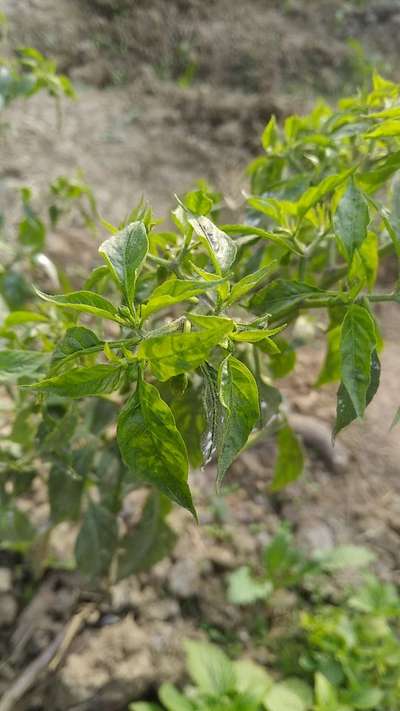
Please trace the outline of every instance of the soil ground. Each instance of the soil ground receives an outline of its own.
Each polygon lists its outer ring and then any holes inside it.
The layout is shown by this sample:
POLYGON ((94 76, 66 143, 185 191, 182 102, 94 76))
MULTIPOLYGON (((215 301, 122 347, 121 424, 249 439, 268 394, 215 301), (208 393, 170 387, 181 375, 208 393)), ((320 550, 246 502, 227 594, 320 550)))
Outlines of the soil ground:
MULTIPOLYGON (((198 178, 206 178, 227 196, 226 210, 237 210, 246 181, 242 167, 258 151, 258 136, 271 111, 280 116, 305 109, 321 93, 329 100, 365 80, 367 72, 362 54, 399 80, 399 51, 400 3, 248 0, 179 0, 7 0, 3 3, 10 20, 9 43, 32 45, 53 56, 78 86, 78 101, 64 102, 60 127, 52 100, 40 96, 6 111, 9 128, 1 142, 0 203, 10 205, 19 186, 33 185, 39 204, 50 180, 61 174, 72 175, 79 167, 93 188, 101 214, 111 222, 119 222, 143 194, 153 203, 157 215, 164 215, 173 202, 173 194, 190 189, 198 178)), ((193 474, 202 525, 195 527, 183 511, 174 511, 170 522, 183 535, 170 558, 157 565, 151 573, 119 583, 106 595, 82 590, 75 574, 49 571, 40 582, 33 584, 17 556, 0 558, 1 693, 51 642, 63 626, 82 606, 87 616, 62 662, 26 695, 16 711, 118 711, 135 698, 152 697, 159 682, 182 676, 182 640, 205 631, 245 649, 251 647, 245 618, 226 601, 225 574, 257 554, 284 518, 292 522, 299 543, 310 548, 331 547, 340 541, 365 544, 377 553, 379 574, 400 584, 400 445, 397 431, 389 433, 389 425, 400 400, 393 383, 399 382, 399 316, 394 308, 384 316, 385 346, 381 387, 364 424, 353 426, 341 437, 349 462, 336 473, 311 447, 305 477, 278 496, 268 498, 264 492, 271 475, 274 452, 271 441, 244 455, 233 468, 225 497, 215 497, 213 467, 193 474), (26 606, 30 584, 35 592, 26 606)), ((294 413, 316 417, 329 427, 334 418, 334 390, 316 391, 312 386, 323 356, 318 343, 300 350, 295 374, 281 384, 294 413)), ((72 265, 78 252, 81 265, 94 263, 96 238, 89 236, 78 221, 50 236, 49 250, 58 263, 72 265)), ((65 553, 73 539, 61 526, 57 546, 65 553)), ((254 653, 264 661, 264 647, 254 653)))

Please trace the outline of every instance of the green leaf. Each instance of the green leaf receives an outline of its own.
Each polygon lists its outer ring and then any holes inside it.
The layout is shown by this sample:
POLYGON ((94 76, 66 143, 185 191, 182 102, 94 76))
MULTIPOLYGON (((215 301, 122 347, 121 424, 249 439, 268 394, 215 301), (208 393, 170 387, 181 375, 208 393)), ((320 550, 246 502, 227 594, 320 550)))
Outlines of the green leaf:
POLYGON ((288 200, 280 200, 274 197, 249 197, 247 200, 248 205, 256 211, 266 215, 267 217, 280 225, 287 225, 289 217, 295 217, 297 214, 297 208, 296 203, 288 200))
POLYGON ((221 316, 203 315, 192 313, 188 313, 187 316, 188 320, 194 325, 205 332, 208 331, 213 331, 220 330, 221 334, 223 334, 221 340, 231 333, 234 323, 230 318, 221 316))
POLYGON ((316 711, 339 711, 338 701, 335 687, 331 684, 325 676, 318 671, 315 676, 315 693, 317 705, 316 707, 316 711))
POLYGON ((43 322, 48 322, 48 317, 43 314, 35 312, 27 311, 12 311, 6 318, 4 322, 4 326, 8 328, 17 325, 30 323, 43 322))
POLYGON ((188 210, 195 215, 199 215, 201 216, 208 215, 211 211, 213 207, 213 201, 204 191, 200 190, 190 192, 186 193, 183 201, 188 210))
POLYGON ((116 307, 108 300, 94 292, 88 291, 81 291, 73 292, 61 295, 51 295, 44 293, 37 289, 35 289, 38 296, 44 300, 53 304, 59 307, 66 308, 83 313, 87 313, 91 314, 120 323, 124 323, 124 320, 119 317, 116 307))
POLYGON ((201 371, 203 378, 203 398, 202 402, 204 415, 206 420, 206 426, 203 431, 200 441, 203 460, 203 464, 208 464, 211 460, 215 453, 220 439, 222 429, 223 417, 223 407, 220 400, 218 390, 218 372, 210 363, 206 363, 201 367, 201 371))
POLYGON ((348 393, 357 417, 363 416, 367 402, 367 393, 371 378, 371 361, 372 353, 376 346, 376 330, 373 318, 367 309, 357 304, 353 304, 348 307, 342 326, 340 346, 341 358, 341 373, 342 383, 348 393))
POLYGON ((309 210, 345 181, 354 170, 354 167, 341 173, 325 177, 318 185, 309 188, 304 192, 297 204, 297 211, 300 218, 303 218, 309 210))
POLYGON ((281 682, 275 683, 267 693, 264 699, 265 708, 269 711, 306 711, 312 707, 313 699, 312 691, 308 685, 300 679, 294 678, 289 678, 281 682))
POLYGON ((84 476, 80 476, 70 468, 58 463, 51 468, 48 481, 48 492, 52 522, 56 524, 65 520, 75 521, 79 520, 81 509, 81 502, 85 480, 84 476))
POLYGON ((157 704, 150 703, 146 702, 138 702, 129 705, 129 711, 163 711, 161 707, 157 704))
POLYGON ((22 377, 30 377, 34 375, 48 363, 49 358, 48 354, 34 351, 12 350, 5 349, 0 352, 0 383, 9 382, 16 380, 22 377))
POLYGON ((190 701, 177 690, 176 687, 169 683, 165 683, 161 685, 159 692, 159 697, 167 711, 193 711, 193 706, 190 701))
POLYGON ((236 331, 231 334, 231 339, 238 342, 257 343, 267 340, 269 344, 268 352, 279 353, 279 347, 275 342, 271 340, 271 337, 281 332, 286 326, 286 324, 272 329, 262 328, 246 328, 236 331))
POLYGON ((118 363, 108 364, 101 364, 89 367, 76 368, 64 373, 38 382, 25 387, 28 387, 43 392, 54 394, 64 397, 77 398, 108 394, 119 388, 123 371, 123 367, 118 363))
POLYGON ((258 422, 260 417, 259 396, 256 382, 252 374, 244 364, 232 356, 228 356, 221 364, 218 373, 219 397, 225 410, 223 418, 221 437, 218 443, 217 454, 218 459, 217 468, 217 480, 220 484, 227 470, 237 455, 246 443, 251 432, 258 422))
POLYGON ((229 575, 228 580, 228 601, 237 605, 245 605, 252 604, 258 600, 265 600, 272 591, 273 587, 270 581, 259 581, 253 577, 248 566, 242 566, 229 575))
POLYGON ((368 687, 349 693, 346 697, 351 705, 352 708, 357 709, 370 709, 375 710, 380 708, 385 696, 384 690, 376 687, 368 687))
POLYGON ((319 387, 325 384, 339 380, 341 375, 341 359, 340 350, 341 326, 337 326, 330 329, 327 334, 327 349, 323 365, 314 386, 319 387))
POLYGON ((22 308, 33 295, 33 291, 30 282, 20 273, 9 268, 3 273, 0 272, 0 291, 2 296, 11 310, 22 308))
MULTIPOLYGON (((339 432, 357 418, 357 414, 346 388, 342 382, 338 388, 337 399, 336 420, 333 432, 333 438, 335 438, 339 432)), ((371 355, 370 380, 366 396, 366 406, 370 403, 378 390, 380 378, 380 362, 375 349, 371 355)))
POLYGON ((279 430, 278 435, 278 452, 274 471, 274 475, 271 487, 272 491, 278 491, 301 476, 304 466, 304 458, 302 449, 298 439, 292 429, 287 425, 279 430))
POLYGON ((368 139, 400 136, 400 121, 392 120, 388 120, 380 123, 375 128, 368 132, 364 134, 364 138, 368 139))
POLYGON ((234 662, 234 667, 236 679, 236 688, 239 693, 250 697, 258 703, 260 703, 269 689, 272 687, 273 681, 271 676, 266 672, 264 668, 249 659, 245 659, 234 662))
POLYGON ((35 530, 26 514, 15 506, 0 506, 0 539, 2 547, 6 547, 15 550, 23 552, 27 550, 31 545, 35 537, 35 530))
POLYGON ((157 388, 140 379, 135 393, 120 412, 117 428, 117 438, 123 459, 137 479, 154 486, 171 499, 190 511, 196 516, 188 483, 188 460, 185 444, 176 427, 172 412, 169 407, 161 398, 157 388))
POLYGON ((391 107, 378 111, 371 112, 367 115, 369 119, 385 118, 400 118, 400 108, 397 106, 391 106, 391 107))
POLYGON ((217 273, 223 273, 229 270, 236 258, 237 249, 234 243, 228 235, 217 227, 213 222, 206 217, 192 218, 189 221, 195 232, 201 239, 206 246, 217 273))
MULTIPOLYGON (((282 247, 286 250, 299 255, 301 254, 296 246, 286 238, 284 236, 274 232, 268 231, 262 228, 251 225, 241 224, 228 224, 220 226, 224 231, 230 235, 242 235, 259 237, 268 241, 270 241, 282 247)), ((251 202, 255 202, 255 198, 254 200, 251 202)))
POLYGON ((122 230, 102 243, 99 248, 99 252, 103 257, 109 266, 114 277, 123 289, 127 299, 128 307, 132 306, 134 297, 137 271, 146 257, 149 246, 146 229, 144 223, 139 220, 130 224, 122 230))
POLYGON ((323 568, 330 571, 345 568, 361 568, 367 566, 375 560, 375 556, 371 551, 364 547, 355 545, 348 544, 335 547, 335 548, 316 557, 323 568))
MULTIPOLYGON (((209 272, 199 266, 192 261, 188 259, 188 264, 189 264, 192 271, 193 271, 205 281, 210 282, 216 281, 216 273, 209 272)), ((222 277, 220 281, 221 284, 226 281, 226 277, 222 277)))
POLYGON ((250 308, 257 314, 269 314, 272 318, 283 317, 288 313, 300 306, 305 299, 319 298, 328 294, 318 288, 302 282, 277 279, 259 291, 250 301, 250 308))
POLYGON ((92 349, 102 345, 102 343, 93 331, 87 328, 78 326, 70 328, 66 331, 65 336, 57 344, 52 357, 52 363, 59 365, 66 359, 73 355, 78 354, 83 355, 92 349))
POLYGON ((373 160, 373 169, 358 175, 358 181, 363 189, 370 193, 378 190, 400 167, 400 151, 396 151, 395 153, 390 152, 377 161, 373 160))
POLYGON ((184 301, 203 293, 209 289, 215 288, 221 284, 224 280, 202 281, 195 281, 170 278, 164 282, 152 292, 151 297, 147 303, 142 307, 141 314, 143 320, 147 318, 153 313, 159 310, 180 302, 184 301))
MULTIPOLYGON (((137 351, 137 357, 150 362, 152 370, 157 379, 164 381, 178 374, 194 370, 205 361, 210 353, 233 329, 234 323, 229 319, 220 319, 216 318, 216 323, 208 322, 210 327, 199 332, 166 334, 147 338, 141 342, 137 351)), ((211 319, 215 317, 196 317, 204 319, 211 319)))
POLYGON ((117 574, 118 580, 133 574, 150 569, 155 564, 169 554, 176 541, 176 533, 165 523, 165 518, 170 509, 169 501, 165 500, 156 491, 149 495, 146 501, 140 521, 132 533, 128 534, 120 541, 117 574))
POLYGON ((230 294, 226 301, 226 306, 229 306, 243 298, 245 296, 262 281, 269 273, 273 265, 275 264, 269 265, 249 274, 241 279, 235 284, 233 284, 230 294))
POLYGON ((24 246, 29 247, 32 251, 37 252, 43 248, 46 234, 46 230, 42 221, 33 213, 29 214, 19 224, 18 236, 20 243, 24 246))
POLYGON ((61 412, 56 411, 55 416, 52 416, 50 408, 46 409, 42 416, 42 421, 37 432, 37 439, 40 451, 46 453, 55 453, 59 454, 65 451, 70 446, 70 442, 76 429, 78 422, 78 414, 75 408, 71 407, 66 409, 60 408, 61 412))
POLYGON ((170 404, 176 423, 177 427, 185 442, 191 467, 197 468, 203 465, 203 455, 201 447, 201 439, 206 426, 205 416, 203 411, 202 394, 199 386, 195 387, 193 383, 189 381, 184 393, 178 397, 173 397, 170 404))
POLYGON ((276 142, 278 135, 276 119, 274 115, 272 115, 269 121, 265 127, 262 134, 261 141, 264 150, 268 152, 269 149, 273 147, 276 142))
POLYGON ((382 219, 391 240, 398 260, 400 260, 400 238, 398 233, 393 227, 390 221, 389 222, 387 211, 382 210, 382 219))
POLYGON ((205 642, 189 641, 184 644, 186 650, 188 671, 192 679, 197 685, 202 693, 212 696, 220 697, 232 690, 235 684, 235 680, 234 665, 222 651, 214 645, 205 642))
POLYGON ((263 558, 266 577, 271 581, 274 588, 285 588, 297 584, 306 571, 304 565, 304 559, 301 553, 294 544, 293 539, 293 535, 289 528, 283 524, 266 547, 263 554, 263 558))
POLYGON ((116 518, 105 508, 95 503, 91 502, 84 516, 82 525, 77 538, 75 549, 75 555, 78 568, 82 574, 92 579, 102 576, 107 574, 117 543, 118 535, 116 518))
POLYGON ((110 280, 110 271, 108 265, 102 265, 93 269, 89 275, 84 283, 84 289, 90 291, 96 288, 101 291, 101 287, 110 280))
POLYGON ((370 221, 368 204, 365 198, 361 192, 356 186, 352 180, 347 190, 339 204, 334 217, 333 223, 336 234, 344 248, 348 261, 352 260, 355 249, 360 248, 367 235, 367 229, 370 221))
POLYGON ((260 156, 249 163, 246 169, 246 174, 250 176, 251 182, 251 189, 254 194, 262 194, 271 186, 275 185, 281 179, 283 170, 285 166, 285 159, 280 156, 260 156))
POLYGON ((269 353, 269 369, 273 378, 276 379, 284 377, 294 369, 296 362, 296 351, 290 343, 279 336, 274 342, 275 349, 272 352, 268 347, 269 343, 263 342, 257 346, 262 350, 269 353))

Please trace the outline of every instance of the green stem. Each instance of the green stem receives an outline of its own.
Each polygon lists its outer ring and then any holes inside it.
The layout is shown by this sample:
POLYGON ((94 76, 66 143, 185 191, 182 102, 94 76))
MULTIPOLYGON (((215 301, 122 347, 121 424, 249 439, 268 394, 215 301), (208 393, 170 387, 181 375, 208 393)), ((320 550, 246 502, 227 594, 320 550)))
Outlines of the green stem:
MULTIPOLYGON (((314 297, 304 300, 301 304, 301 308, 320 308, 343 304, 344 305, 352 302, 346 299, 346 294, 342 295, 323 297, 314 297)), ((372 303, 376 303, 396 301, 398 297, 394 291, 390 293, 376 293, 360 295, 355 299, 355 303, 360 303, 365 297, 372 303)))
POLYGON ((104 341, 97 345, 88 348, 82 351, 78 351, 74 352, 63 358, 62 362, 54 367, 54 372, 67 363, 80 357, 104 351, 103 350, 106 343, 112 350, 131 345, 135 345, 140 342, 141 338, 135 335, 134 337, 112 341, 104 341))
POLYGON ((179 278, 185 278, 180 268, 181 258, 169 260, 152 254, 148 254, 148 258, 156 264, 165 268, 172 272, 179 278))
MULTIPOLYGON (((271 323, 274 323, 293 314, 295 314, 301 309, 327 308, 338 305, 346 306, 352 303, 351 299, 347 298, 345 293, 343 294, 332 294, 328 296, 317 296, 303 299, 295 304, 281 309, 280 311, 275 313, 271 319, 271 323)), ((355 299, 355 303, 361 303, 365 297, 372 303, 392 302, 400 302, 400 296, 394 292, 390 293, 375 293, 359 296, 355 299)))
POLYGON ((304 250, 304 256, 308 259, 310 259, 314 254, 321 241, 329 234, 329 230, 325 230, 321 232, 314 238, 314 239, 304 250))
POLYGON ((367 295, 367 298, 370 302, 374 303, 391 302, 391 301, 398 302, 399 300, 399 295, 394 292, 390 292, 392 293, 378 293, 367 295))
POLYGON ((148 253, 147 257, 157 265, 166 267, 171 268, 172 261, 168 260, 160 257, 159 256, 148 253))
POLYGON ((257 379, 261 382, 263 381, 262 374, 262 367, 261 363, 260 350, 255 346, 257 345, 253 344, 253 355, 255 374, 257 379))
POLYGON ((301 257, 299 260, 299 264, 298 273, 299 281, 304 281, 305 275, 306 275, 307 259, 306 257, 301 257))

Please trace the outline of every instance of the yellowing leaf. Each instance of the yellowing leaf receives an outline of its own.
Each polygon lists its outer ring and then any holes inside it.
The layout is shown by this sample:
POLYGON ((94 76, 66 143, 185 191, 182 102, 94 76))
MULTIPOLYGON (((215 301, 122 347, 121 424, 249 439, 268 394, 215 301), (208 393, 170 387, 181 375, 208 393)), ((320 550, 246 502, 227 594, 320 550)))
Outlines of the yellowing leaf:
POLYGON ((384 121, 368 132, 364 134, 364 137, 368 139, 380 138, 400 136, 400 121, 391 119, 390 120, 384 121))
POLYGON ((210 289, 215 288, 221 284, 224 280, 202 281, 186 280, 171 278, 164 282, 154 290, 148 302, 142 308, 141 315, 143 320, 147 318, 153 313, 169 306, 192 298, 210 289))
POLYGON ((303 194, 297 204, 297 209, 299 217, 303 217, 307 214, 308 210, 315 206, 316 204, 343 183, 354 170, 353 168, 337 174, 328 176, 321 181, 318 185, 310 187, 303 194))
POLYGON ((43 392, 54 394, 65 397, 77 398, 107 394, 119 388, 123 371, 123 368, 120 363, 106 365, 101 364, 90 367, 76 368, 56 376, 42 380, 28 387, 43 392))
POLYGON ((196 516, 188 483, 188 459, 185 444, 177 429, 171 409, 161 398, 157 388, 141 379, 136 391, 121 411, 118 419, 117 438, 122 457, 137 481, 153 485, 161 492, 196 516))
POLYGON ((197 332, 183 333, 170 333, 147 338, 141 342, 136 354, 139 359, 149 361, 155 376, 161 381, 167 380, 176 375, 196 369, 205 361, 209 354, 233 329, 233 321, 216 317, 200 317, 196 319, 211 319, 210 327, 197 332), (212 324, 212 318, 216 319, 215 325, 212 324))

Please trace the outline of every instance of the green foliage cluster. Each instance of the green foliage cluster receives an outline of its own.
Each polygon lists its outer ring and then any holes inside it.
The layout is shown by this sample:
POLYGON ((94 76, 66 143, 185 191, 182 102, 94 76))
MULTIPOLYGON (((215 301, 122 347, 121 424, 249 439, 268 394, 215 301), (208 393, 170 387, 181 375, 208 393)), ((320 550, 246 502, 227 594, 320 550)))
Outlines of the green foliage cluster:
MULTIPOLYGON (((251 189, 242 223, 220 224, 221 197, 203 183, 179 199, 170 217, 173 227, 162 227, 148 206, 141 202, 118 228, 103 222, 110 235, 98 249, 103 262, 88 275, 79 290, 71 290, 63 274, 58 274, 59 294, 44 284, 33 296, 30 283, 15 300, 9 296, 15 285, 12 260, 2 271, 0 289, 6 313, 1 329, 0 378, 13 407, 12 427, 1 443, 0 529, 2 544, 28 550, 62 521, 81 522, 75 552, 79 568, 90 577, 111 575, 114 579, 145 568, 164 554, 175 537, 165 520, 172 501, 197 515, 188 479, 189 469, 216 459, 218 485, 240 451, 265 431, 276 432, 278 451, 272 487, 276 491, 301 475, 304 455, 281 407, 281 396, 275 382, 294 367, 298 325, 320 309, 326 319, 327 353, 317 384, 339 381, 335 435, 363 413, 379 386, 381 337, 374 310, 376 303, 400 300, 398 283, 389 291, 374 290, 381 257, 400 257, 398 184, 400 122, 399 87, 374 74, 372 91, 341 101, 335 110, 320 102, 307 117, 290 116, 280 129, 272 117, 262 136, 264 154, 248 166, 251 189), (37 476, 46 482, 50 508, 48 528, 38 533, 18 504, 18 498, 29 494, 37 476), (134 531, 121 526, 124 497, 142 485, 150 489, 140 522, 134 531)), ((44 248, 44 225, 33 211, 29 190, 22 193, 25 214, 15 244, 30 257, 44 248)), ((37 77, 42 59, 29 50, 22 58, 40 88, 53 89, 37 77)), ((58 198, 70 197, 70 183, 57 183, 58 198)), ((91 196, 78 187, 79 198, 91 196)), ((43 68, 53 77, 53 65, 43 68)), ((49 219, 59 219, 54 208, 49 219)))
POLYGON ((64 75, 57 73, 56 63, 46 58, 36 49, 29 47, 18 49, 15 58, 0 57, 0 111, 17 98, 28 98, 41 91, 45 91, 51 96, 55 98, 66 96, 71 98, 75 96, 73 87, 69 79, 64 75))
MULTIPOLYGON (((131 704, 132 711, 261 711, 354 711, 360 709, 371 709, 377 711, 397 711, 400 703, 400 640, 399 635, 400 597, 394 586, 380 582, 371 575, 367 575, 363 583, 353 587, 333 601, 323 589, 321 576, 348 565, 366 565, 371 558, 368 550, 351 546, 339 547, 329 553, 308 559, 294 546, 286 529, 279 533, 267 548, 265 557, 271 586, 291 588, 298 594, 296 606, 290 617, 288 633, 283 631, 271 641, 266 635, 265 642, 270 648, 271 668, 266 668, 249 660, 231 661, 219 647, 205 642, 190 642, 186 644, 187 668, 192 683, 181 692, 167 682, 160 687, 159 696, 162 705, 142 702, 131 704), (304 583, 313 575, 313 595, 307 602, 304 596, 304 583)), ((261 592, 252 582, 247 584, 249 596, 238 600, 242 604, 260 598, 261 592)), ((274 602, 270 597, 269 610, 273 612, 274 602)), ((243 593, 246 584, 242 579, 240 585, 243 593)))
POLYGON ((300 590, 302 586, 307 588, 315 593, 336 571, 348 568, 363 568, 372 561, 374 557, 369 550, 362 547, 349 544, 336 547, 332 550, 316 552, 312 557, 306 555, 294 544, 293 535, 287 525, 283 525, 264 550, 261 565, 262 575, 255 575, 248 566, 244 566, 231 573, 229 577, 228 597, 231 603, 242 605, 248 605, 260 600, 269 600, 274 592, 284 589, 300 590))

